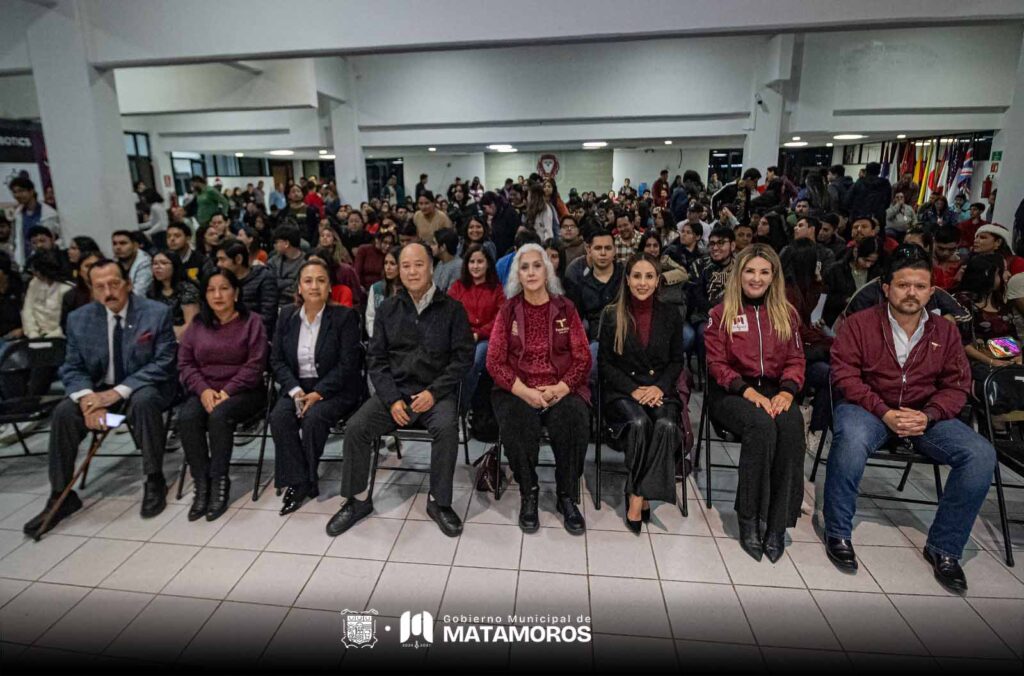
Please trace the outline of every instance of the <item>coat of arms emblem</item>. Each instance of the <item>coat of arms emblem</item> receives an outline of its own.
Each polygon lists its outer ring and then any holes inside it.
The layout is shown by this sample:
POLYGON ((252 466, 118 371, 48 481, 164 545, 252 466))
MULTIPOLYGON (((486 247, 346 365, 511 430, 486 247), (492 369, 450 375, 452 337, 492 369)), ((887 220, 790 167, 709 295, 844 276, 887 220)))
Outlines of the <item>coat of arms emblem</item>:
POLYGON ((340 612, 343 618, 343 630, 342 641, 346 648, 355 648, 374 647, 378 640, 376 636, 376 622, 378 611, 371 609, 363 611, 352 611, 347 609, 340 612))

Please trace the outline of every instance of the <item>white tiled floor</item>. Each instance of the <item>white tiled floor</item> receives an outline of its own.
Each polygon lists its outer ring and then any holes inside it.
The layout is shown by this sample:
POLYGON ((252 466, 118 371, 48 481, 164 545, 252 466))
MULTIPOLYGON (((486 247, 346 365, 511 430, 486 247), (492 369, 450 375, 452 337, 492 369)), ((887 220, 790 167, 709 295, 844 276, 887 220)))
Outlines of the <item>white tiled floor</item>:
MULTIPOLYGON (((671 505, 656 505, 653 520, 638 538, 627 531, 622 520, 621 477, 605 476, 600 511, 593 506, 594 470, 592 447, 585 471, 584 509, 589 531, 582 538, 567 534, 554 514, 553 474, 542 471, 541 530, 524 536, 515 524, 520 500, 514 483, 500 502, 473 490, 474 470, 459 461, 453 505, 467 522, 461 538, 447 539, 427 517, 425 475, 378 471, 374 515, 337 539, 327 537, 323 527, 339 505, 340 464, 324 465, 320 498, 287 517, 277 515, 280 503, 272 488, 252 502, 253 468, 233 469, 233 507, 217 522, 187 522, 188 494, 153 520, 138 517, 141 483, 138 459, 98 458, 82 496, 87 507, 36 544, 21 535, 21 524, 41 509, 48 489, 45 457, 0 459, 0 656, 35 665, 97 664, 144 668, 147 663, 342 669, 466 669, 476 663, 490 670, 657 671, 958 670, 1020 672, 1024 655, 1024 564, 1005 566, 994 492, 981 512, 963 562, 971 590, 963 599, 937 585, 920 553, 935 508, 862 498, 854 533, 861 566, 856 576, 840 573, 825 559, 815 515, 805 513, 779 563, 753 562, 736 543, 735 471, 714 470, 712 508, 704 505, 705 475, 701 470, 688 481, 688 518, 671 505), (377 609, 382 624, 396 625, 401 612, 426 610, 436 615, 580 614, 591 617, 593 643, 559 645, 436 645, 421 651, 383 643, 372 651, 344 651, 339 610, 377 609)), ((894 496, 900 471, 868 468, 863 488, 894 496)), ((930 471, 915 468, 905 493, 925 500, 935 496, 930 471)), ((429 456, 425 445, 406 443, 403 466, 424 465, 429 456)), ((808 512, 820 507, 823 468, 816 485, 805 484, 808 512)), ((716 461, 736 462, 737 447, 713 444, 716 461)), ((1024 513, 1024 493, 1008 491, 1011 512, 1024 513)), ((258 445, 236 448, 236 460, 254 461, 258 445)), ((107 451, 131 451, 127 436, 109 440, 107 451)), ((167 456, 167 477, 177 476, 181 452, 167 456)), ((1024 528, 1013 527, 1018 558, 1024 557, 1024 528)), ((272 441, 262 480, 272 479, 272 441)), ((42 434, 29 442, 35 451, 46 448, 42 434)), ((341 445, 334 439, 326 453, 337 456, 341 445)), ((475 458, 484 447, 473 441, 470 454, 475 458)), ((608 452, 609 466, 622 456, 608 452)), ((0 453, 20 453, 13 445, 0 453)))

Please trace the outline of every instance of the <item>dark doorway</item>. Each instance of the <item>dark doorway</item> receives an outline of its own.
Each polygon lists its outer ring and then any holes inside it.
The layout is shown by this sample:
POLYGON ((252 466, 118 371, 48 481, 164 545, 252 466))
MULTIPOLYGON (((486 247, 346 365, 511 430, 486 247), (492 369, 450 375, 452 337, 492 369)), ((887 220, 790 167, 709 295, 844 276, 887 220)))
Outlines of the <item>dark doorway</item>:
POLYGON ((399 188, 404 186, 404 166, 402 158, 389 158, 366 160, 366 169, 368 197, 380 197, 389 177, 395 174, 399 188))

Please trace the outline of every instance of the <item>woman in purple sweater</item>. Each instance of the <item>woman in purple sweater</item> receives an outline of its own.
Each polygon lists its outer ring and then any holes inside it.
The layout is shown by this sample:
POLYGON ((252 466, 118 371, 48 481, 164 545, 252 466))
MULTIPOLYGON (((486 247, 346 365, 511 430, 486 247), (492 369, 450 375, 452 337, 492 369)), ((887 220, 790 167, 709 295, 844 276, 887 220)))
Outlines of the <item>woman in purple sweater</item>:
POLYGON ((207 521, 214 521, 227 510, 230 491, 229 468, 235 427, 264 408, 266 395, 263 378, 268 352, 268 345, 262 318, 257 314, 248 312, 240 302, 240 281, 229 271, 221 270, 204 279, 199 313, 182 336, 178 354, 180 378, 189 397, 179 411, 179 433, 186 460, 191 469, 195 493, 188 519, 193 522, 205 514, 207 521))

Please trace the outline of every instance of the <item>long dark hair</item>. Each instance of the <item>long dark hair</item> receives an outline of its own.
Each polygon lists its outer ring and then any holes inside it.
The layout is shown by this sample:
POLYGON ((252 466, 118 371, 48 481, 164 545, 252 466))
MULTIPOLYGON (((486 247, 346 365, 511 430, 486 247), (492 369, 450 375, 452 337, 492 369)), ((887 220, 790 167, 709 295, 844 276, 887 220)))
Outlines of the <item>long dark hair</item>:
MULTIPOLYGON (((153 254, 154 259, 158 256, 163 256, 167 258, 172 265, 172 274, 168 284, 172 290, 177 290, 178 286, 185 277, 183 266, 180 256, 175 252, 168 250, 160 250, 153 254)), ((162 298, 163 282, 157 281, 154 276, 153 282, 148 289, 146 295, 148 298, 158 300, 162 298)))
POLYGON ((654 266, 656 283, 660 280, 661 272, 660 261, 645 253, 641 252, 633 255, 627 261, 616 301, 611 306, 616 322, 615 326, 614 349, 616 353, 622 355, 624 351, 625 341, 629 331, 635 330, 635 322, 632 312, 632 294, 628 286, 628 280, 633 269, 639 262, 646 262, 654 266))
MULTIPOLYGON (((996 279, 1001 277, 1005 269, 1005 260, 1001 254, 997 253, 973 254, 967 263, 958 290, 968 295, 976 304, 984 304, 993 293, 996 287, 996 279)), ((1002 306, 1001 299, 993 297, 993 304, 998 307, 1002 306)))
POLYGON ((96 241, 92 238, 87 236, 76 236, 71 239, 80 251, 80 260, 86 256, 87 254, 94 253, 102 255, 100 248, 96 241))
POLYGON ((797 239, 791 244, 788 259, 789 274, 787 281, 792 282, 799 289, 801 293, 806 294, 816 280, 817 254, 815 242, 805 239, 797 239))
POLYGON ((495 268, 495 262, 488 250, 479 244, 470 244, 466 249, 462 257, 463 261, 460 280, 464 288, 468 289, 474 287, 474 282, 469 270, 469 264, 471 256, 478 251, 484 256, 487 263, 487 270, 484 283, 486 285, 497 285, 500 283, 495 268))
POLYGON ((214 328, 219 325, 219 321, 207 301, 206 296, 210 282, 215 277, 220 276, 226 279, 230 285, 239 295, 235 302, 235 309, 241 318, 247 317, 248 312, 241 298, 241 284, 237 277, 231 271, 224 269, 219 269, 212 273, 205 275, 202 279, 200 289, 199 310, 195 320, 207 327, 214 328))
MULTIPOLYGON (((382 280, 384 283, 384 298, 392 296, 402 287, 400 274, 396 276, 393 280, 388 280, 382 270, 382 280)), ((389 249, 384 256, 390 255, 395 259, 396 263, 399 261, 402 245, 396 245, 389 249)))

